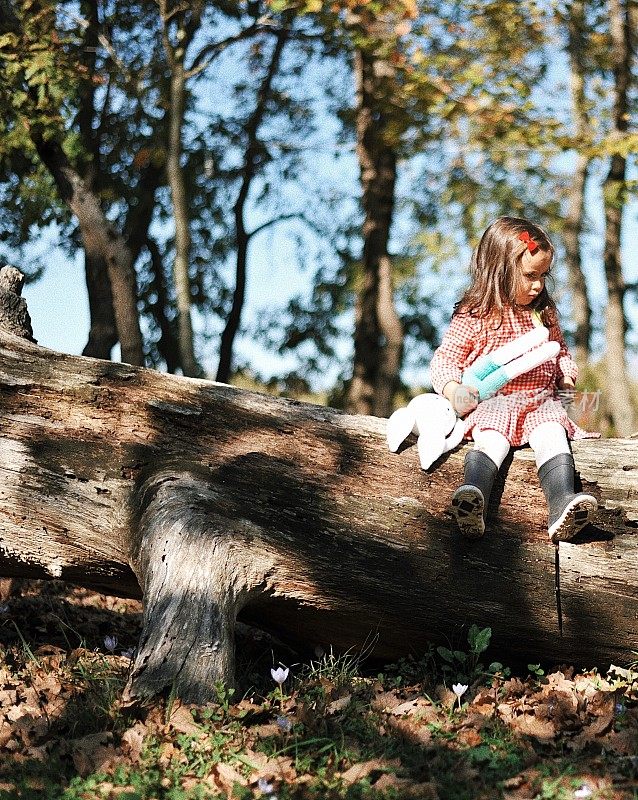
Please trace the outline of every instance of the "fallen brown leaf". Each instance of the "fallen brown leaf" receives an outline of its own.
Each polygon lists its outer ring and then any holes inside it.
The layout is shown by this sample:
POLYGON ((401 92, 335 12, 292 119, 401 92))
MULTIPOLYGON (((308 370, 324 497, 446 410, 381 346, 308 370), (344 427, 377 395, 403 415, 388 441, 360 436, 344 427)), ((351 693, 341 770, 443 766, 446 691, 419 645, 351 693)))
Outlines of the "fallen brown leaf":
POLYGON ((202 728, 194 722, 190 707, 176 703, 171 712, 168 723, 172 728, 181 733, 188 734, 198 733, 202 728))
POLYGON ((523 714, 512 719, 510 723, 513 729, 522 734, 527 735, 540 740, 550 740, 554 738, 556 734, 556 729, 552 721, 546 720, 542 720, 531 714, 523 714))
POLYGON ((328 715, 333 715, 343 710, 349 706, 351 702, 352 697, 349 693, 343 697, 337 699, 331 702, 327 705, 325 710, 328 715))
POLYGON ((219 762, 215 767, 212 774, 215 778, 217 783, 226 791, 229 798, 232 796, 234 785, 246 786, 248 783, 247 779, 236 770, 229 763, 219 762))
POLYGON ((438 713, 430 701, 422 697, 417 697, 400 704, 392 709, 391 714, 397 716, 406 716, 415 717, 430 722, 438 720, 438 713))
POLYGON ((431 783, 416 782, 406 778, 399 778, 395 774, 385 773, 373 784, 373 788, 377 791, 384 792, 390 789, 395 791, 398 797, 407 800, 439 800, 439 796, 435 785, 431 783))
POLYGON ((430 743, 432 739, 432 732, 428 726, 415 721, 408 717, 395 718, 391 716, 388 720, 388 725, 392 730, 397 732, 407 741, 421 745, 426 745, 430 743))
POLYGON ((478 732, 471 728, 459 730, 457 736, 457 740, 469 747, 474 747, 480 745, 482 742, 482 738, 478 732))
POLYGON ((471 704, 475 711, 485 716, 495 714, 496 698, 494 692, 486 689, 479 692, 475 697, 471 704))
POLYGON ((267 724, 252 726, 250 729, 251 733, 258 739, 264 739, 279 735, 282 735, 282 729, 275 723, 265 723, 267 724))
POLYGON ((93 734, 71 741, 71 755, 76 769, 81 777, 85 777, 91 773, 99 770, 106 762, 115 757, 115 750, 111 743, 112 733, 102 732, 93 734))
POLYGON ((399 759, 395 759, 391 761, 386 761, 378 759, 373 759, 368 761, 358 763, 353 765, 347 770, 339 775, 342 781, 348 786, 356 783, 369 776, 376 771, 386 771, 390 769, 395 769, 401 765, 399 759))
POLYGON ((123 733, 121 738, 123 745, 123 750, 133 763, 139 763, 143 747, 143 743, 147 728, 143 723, 139 722, 132 727, 128 729, 123 733))

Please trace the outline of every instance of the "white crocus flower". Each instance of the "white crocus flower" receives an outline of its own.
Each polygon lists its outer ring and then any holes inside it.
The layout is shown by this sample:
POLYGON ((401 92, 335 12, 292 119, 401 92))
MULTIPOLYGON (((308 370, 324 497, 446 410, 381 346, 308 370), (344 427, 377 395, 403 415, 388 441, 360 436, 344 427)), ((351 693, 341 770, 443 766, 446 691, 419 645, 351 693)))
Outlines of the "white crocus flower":
POLYGON ((452 685, 452 690, 457 697, 458 701, 459 709, 461 708, 461 698, 468 688, 468 686, 460 683, 452 685))
POLYGON ((278 667, 277 669, 271 667, 271 674, 274 681, 281 687, 283 683, 287 680, 289 673, 289 669, 287 668, 278 667))

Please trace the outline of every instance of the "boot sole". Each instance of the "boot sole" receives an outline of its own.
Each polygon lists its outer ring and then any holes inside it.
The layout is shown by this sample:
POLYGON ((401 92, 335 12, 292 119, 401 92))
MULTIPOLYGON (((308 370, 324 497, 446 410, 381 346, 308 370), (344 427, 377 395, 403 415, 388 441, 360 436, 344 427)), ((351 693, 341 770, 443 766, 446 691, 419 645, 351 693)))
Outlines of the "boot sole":
POLYGON ((484 497, 478 488, 470 485, 465 485, 456 490, 451 501, 452 511, 456 519, 457 524, 461 532, 466 538, 475 539, 482 537, 485 531, 485 526, 483 514, 484 510, 484 497))
POLYGON ((567 541, 574 537, 580 530, 588 524, 592 515, 597 509, 597 501, 593 496, 582 494, 574 498, 570 502, 563 511, 561 515, 549 529, 549 539, 555 544, 560 541, 567 541))

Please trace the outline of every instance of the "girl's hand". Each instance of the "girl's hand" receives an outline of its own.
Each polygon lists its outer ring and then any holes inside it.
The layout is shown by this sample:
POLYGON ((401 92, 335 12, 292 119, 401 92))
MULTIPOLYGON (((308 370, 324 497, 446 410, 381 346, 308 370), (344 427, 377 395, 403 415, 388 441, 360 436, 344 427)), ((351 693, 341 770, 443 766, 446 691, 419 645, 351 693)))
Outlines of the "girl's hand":
POLYGON ((471 386, 461 384, 451 381, 444 387, 443 392, 444 396, 448 399, 456 413, 461 417, 467 415, 476 408, 479 402, 479 394, 478 390, 471 386))
POLYGON ((575 383, 570 377, 565 377, 557 380, 557 387, 559 394, 559 398, 564 408, 568 408, 574 402, 575 392, 575 383))

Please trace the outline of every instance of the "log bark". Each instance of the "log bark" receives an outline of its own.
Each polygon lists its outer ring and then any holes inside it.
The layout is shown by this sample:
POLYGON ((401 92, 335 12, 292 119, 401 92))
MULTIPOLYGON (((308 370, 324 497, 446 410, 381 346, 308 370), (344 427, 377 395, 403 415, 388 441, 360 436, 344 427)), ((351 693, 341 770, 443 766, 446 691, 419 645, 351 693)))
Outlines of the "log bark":
POLYGON ((428 473, 420 470, 413 442, 397 455, 386 451, 384 420, 253 393, 208 381, 172 376, 122 364, 60 354, 0 332, 0 575, 61 579, 123 596, 144 596, 143 633, 127 690, 131 701, 169 689, 196 703, 212 698, 215 680, 233 680, 233 627, 238 614, 290 641, 340 649, 364 647, 383 660, 423 652, 429 643, 462 644, 464 625, 491 626, 494 651, 500 659, 565 662, 590 666, 627 662, 638 645, 638 440, 581 441, 573 447, 583 486, 600 499, 598 521, 575 543, 561 543, 564 636, 558 634, 553 589, 554 548, 547 541, 545 505, 529 449, 518 450, 506 466, 504 488, 496 492, 484 540, 463 541, 447 508, 451 491, 462 480, 463 448, 441 458, 428 473))

